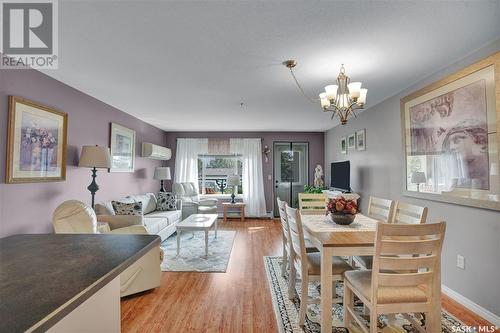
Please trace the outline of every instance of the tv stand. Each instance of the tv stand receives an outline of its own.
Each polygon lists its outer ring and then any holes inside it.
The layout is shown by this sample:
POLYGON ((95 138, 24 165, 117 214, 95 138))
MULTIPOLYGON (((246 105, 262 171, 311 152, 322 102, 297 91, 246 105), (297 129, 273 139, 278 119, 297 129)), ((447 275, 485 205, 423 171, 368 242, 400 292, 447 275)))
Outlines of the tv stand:
POLYGON ((325 193, 329 199, 334 198, 340 197, 341 196, 348 200, 354 200, 358 201, 360 197, 360 195, 356 193, 350 192, 349 193, 343 192, 339 190, 332 189, 330 190, 324 190, 323 193, 325 193))

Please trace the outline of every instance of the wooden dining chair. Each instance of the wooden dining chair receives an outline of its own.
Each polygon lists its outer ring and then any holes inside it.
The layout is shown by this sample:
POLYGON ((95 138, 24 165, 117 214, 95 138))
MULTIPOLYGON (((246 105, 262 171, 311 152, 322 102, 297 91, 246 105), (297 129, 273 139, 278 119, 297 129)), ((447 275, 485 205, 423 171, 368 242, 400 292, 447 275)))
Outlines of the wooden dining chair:
MULTIPOLYGON (((279 210, 280 220, 282 228, 283 240, 282 266, 282 276, 285 276, 286 271, 289 264, 289 259, 293 250, 291 246, 290 233, 285 208, 287 204, 284 200, 283 202, 278 196, 277 201, 279 210)), ((310 253, 315 252, 319 252, 319 250, 314 246, 310 240, 305 239, 306 252, 310 253)))
MULTIPOLYGON (((410 204, 398 201, 396 201, 394 205, 393 214, 387 222, 389 223, 406 224, 422 224, 426 222, 428 212, 428 208, 410 204)), ((363 268, 371 269, 373 262, 373 256, 356 256, 354 259, 356 263, 360 264, 363 268)))
MULTIPOLYGON (((310 281, 319 281, 321 272, 321 253, 307 253, 305 245, 303 226, 300 215, 296 209, 286 206, 286 212, 290 233, 291 245, 293 249, 291 258, 289 286, 289 296, 292 300, 295 292, 296 276, 298 272, 300 274, 301 282, 299 318, 299 325, 304 326, 305 318, 308 303, 309 304, 320 302, 309 297, 308 292, 308 286, 310 281)), ((332 259, 332 283, 343 280, 343 273, 348 270, 353 269, 350 265, 340 257, 334 256, 332 259)), ((333 301, 341 302, 340 297, 333 301)), ((321 314, 324 315, 331 315, 331 313, 321 314)))
MULTIPOLYGON (((367 214, 368 216, 383 222, 386 223, 390 223, 394 213, 395 202, 392 200, 371 196, 370 196, 368 205, 368 209, 367 214)), ((373 256, 353 256, 353 263, 357 264, 361 267, 371 269, 373 261, 373 256)))
POLYGON ((299 193, 298 196, 299 205, 299 209, 304 213, 316 214, 325 214, 327 202, 328 199, 326 194, 322 193, 321 194, 303 193, 299 193))
POLYGON ((418 331, 432 333, 441 332, 440 326, 441 322, 440 313, 441 302, 440 287, 440 262, 442 245, 445 233, 445 222, 410 225, 378 223, 375 238, 375 252, 372 270, 347 271, 344 275, 344 326, 348 329, 353 318, 365 333, 377 333, 377 316, 381 314, 389 314, 402 313, 406 319, 410 321, 418 331), (365 326, 363 319, 353 308, 355 294, 370 311, 369 331, 365 326), (426 330, 407 313, 426 313, 426 330))

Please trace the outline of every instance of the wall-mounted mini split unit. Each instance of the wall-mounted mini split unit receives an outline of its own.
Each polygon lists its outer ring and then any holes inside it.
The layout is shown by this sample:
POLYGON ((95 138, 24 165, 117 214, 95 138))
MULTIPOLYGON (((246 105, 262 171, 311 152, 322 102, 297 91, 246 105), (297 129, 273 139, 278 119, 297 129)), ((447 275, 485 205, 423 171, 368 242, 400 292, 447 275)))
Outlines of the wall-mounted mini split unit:
POLYGON ((148 143, 144 142, 143 144, 142 142, 142 157, 159 160, 170 160, 171 158, 171 149, 150 143, 148 143))

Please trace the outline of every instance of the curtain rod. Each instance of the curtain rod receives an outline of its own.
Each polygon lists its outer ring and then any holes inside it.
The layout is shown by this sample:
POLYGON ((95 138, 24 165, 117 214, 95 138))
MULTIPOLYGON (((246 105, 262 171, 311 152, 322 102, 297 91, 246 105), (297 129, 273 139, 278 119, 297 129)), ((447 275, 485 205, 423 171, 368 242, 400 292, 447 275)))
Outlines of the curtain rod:
POLYGON ((264 141, 264 138, 260 137, 238 138, 227 138, 211 137, 201 138, 183 137, 178 137, 177 136, 176 141, 179 139, 261 139, 259 140, 264 141))

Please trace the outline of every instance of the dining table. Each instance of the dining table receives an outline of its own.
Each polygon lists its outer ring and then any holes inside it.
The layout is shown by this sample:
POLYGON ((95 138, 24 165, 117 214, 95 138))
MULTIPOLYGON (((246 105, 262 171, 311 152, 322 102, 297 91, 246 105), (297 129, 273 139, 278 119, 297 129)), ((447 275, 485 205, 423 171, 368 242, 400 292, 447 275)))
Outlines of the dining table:
POLYGON ((359 213, 355 217, 354 221, 348 225, 340 225, 333 222, 330 216, 323 214, 317 214, 309 213, 302 211, 301 216, 305 237, 308 238, 321 253, 321 270, 320 274, 321 292, 320 315, 321 333, 331 333, 332 329, 332 303, 333 299, 332 271, 332 256, 346 256, 373 255, 374 251, 375 235, 377 220, 359 213))
MULTIPOLYGON (((375 237, 377 225, 380 221, 364 215, 360 213, 356 214, 354 221, 348 225, 341 225, 334 223, 330 216, 316 213, 309 213, 302 211, 301 216, 305 237, 308 238, 321 253, 321 265, 320 280, 321 286, 320 317, 321 333, 331 333, 332 329, 332 318, 331 313, 333 297, 332 272, 332 256, 347 256, 374 255, 375 237)), ((437 281, 434 285, 434 290, 433 294, 435 298, 432 300, 438 304, 434 307, 435 311, 434 316, 440 317, 441 311, 441 279, 440 268, 438 268, 437 281)), ((441 332, 441 321, 435 321, 430 328, 430 332, 441 332)))

